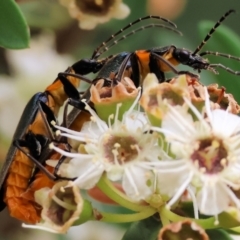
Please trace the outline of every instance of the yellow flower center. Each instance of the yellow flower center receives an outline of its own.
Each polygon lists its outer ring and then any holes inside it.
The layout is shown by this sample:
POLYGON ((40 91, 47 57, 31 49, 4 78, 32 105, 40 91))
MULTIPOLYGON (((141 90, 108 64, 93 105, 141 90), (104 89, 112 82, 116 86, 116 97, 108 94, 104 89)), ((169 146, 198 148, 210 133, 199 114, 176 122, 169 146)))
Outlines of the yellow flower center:
POLYGON ((129 162, 136 158, 138 154, 138 150, 140 150, 140 147, 137 142, 133 137, 129 136, 123 136, 105 135, 102 142, 104 151, 104 157, 111 163, 115 163, 122 164, 129 162))
POLYGON ((214 138, 203 139, 198 141, 191 156, 191 158, 194 162, 195 166, 196 166, 204 173, 210 174, 214 174, 222 171, 228 164, 227 158, 228 154, 227 155, 227 150, 222 140, 212 137, 214 138))

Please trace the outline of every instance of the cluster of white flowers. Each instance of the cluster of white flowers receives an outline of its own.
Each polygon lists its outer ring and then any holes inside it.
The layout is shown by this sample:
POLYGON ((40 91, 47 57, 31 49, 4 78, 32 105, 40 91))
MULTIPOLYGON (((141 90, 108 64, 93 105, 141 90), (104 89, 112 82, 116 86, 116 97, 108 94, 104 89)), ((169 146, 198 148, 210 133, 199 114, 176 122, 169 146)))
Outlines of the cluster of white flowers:
MULTIPOLYGON (((42 221, 36 225, 25 225, 26 227, 35 228, 61 233, 65 233, 73 224, 81 224, 91 219, 107 221, 114 219, 122 221, 125 215, 118 216, 98 211, 87 198, 82 198, 80 190, 85 190, 92 197, 104 203, 116 203, 135 212, 132 216, 126 216, 125 221, 135 221, 149 217, 158 211, 162 221, 163 211, 170 213, 166 218, 170 221, 179 221, 179 219, 171 219, 172 209, 181 208, 183 201, 192 201, 195 221, 202 214, 212 216, 213 225, 219 223, 217 215, 227 212, 232 216, 231 211, 239 213, 240 203, 238 196, 240 187, 240 160, 238 156, 240 151, 240 119, 238 114, 240 107, 230 94, 225 93, 215 85, 205 86, 191 76, 185 75, 178 76, 169 82, 159 83, 154 74, 148 74, 143 83, 143 89, 135 87, 130 78, 126 77, 114 86, 104 86, 104 80, 99 80, 96 84, 91 86, 89 103, 84 99, 86 111, 81 112, 81 126, 77 132, 74 128, 67 128, 54 124, 58 134, 67 139, 72 147, 72 151, 68 151, 57 142, 50 143, 50 148, 64 157, 60 164, 55 158, 47 160, 48 167, 56 168, 58 174, 61 178, 57 184, 51 183, 52 188, 43 188, 35 192, 35 201, 42 207, 41 216, 42 221), (62 181, 68 179, 73 181, 62 181)), ((239 217, 234 216, 238 223, 239 217)))
MULTIPOLYGON (((51 147, 56 151, 71 158, 68 162, 62 164, 59 170, 60 176, 75 178, 74 183, 81 189, 89 189, 94 187, 105 172, 109 180, 120 182, 126 195, 134 201, 144 200, 148 202, 151 196, 157 193, 167 198, 166 204, 170 208, 180 200, 184 193, 188 193, 194 205, 195 218, 198 218, 198 213, 216 216, 232 205, 240 208, 240 202, 234 191, 240 189, 240 160, 239 156, 240 146, 240 118, 235 114, 231 113, 231 108, 221 109, 212 102, 206 87, 202 87, 203 103, 201 109, 197 108, 186 94, 181 95, 183 103, 175 104, 163 98, 158 107, 163 107, 160 124, 153 124, 150 120, 148 109, 143 107, 146 112, 140 111, 139 104, 140 92, 131 107, 124 113, 121 120, 119 113, 122 104, 116 104, 116 111, 114 115, 110 115, 106 122, 99 118, 98 114, 86 104, 86 109, 91 113, 91 120, 85 123, 80 132, 75 131, 58 126, 61 135, 80 141, 79 153, 68 153, 53 145, 51 147)), ((143 89, 143 95, 150 94, 143 89)), ((149 74, 148 78, 153 78, 149 74)))

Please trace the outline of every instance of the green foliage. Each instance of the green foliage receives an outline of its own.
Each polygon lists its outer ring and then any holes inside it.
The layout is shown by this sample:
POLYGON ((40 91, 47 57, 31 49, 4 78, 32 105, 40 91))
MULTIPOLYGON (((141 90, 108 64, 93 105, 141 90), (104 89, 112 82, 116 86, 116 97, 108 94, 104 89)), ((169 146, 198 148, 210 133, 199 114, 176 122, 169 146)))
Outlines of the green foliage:
POLYGON ((29 45, 29 30, 27 26, 26 22, 16 3, 12 0, 1 0, 0 5, 0 33, 1 31, 0 38, 0 46, 5 47, 3 48, 18 49, 27 48, 29 45))
MULTIPOLYGON (((132 223, 130 227, 126 232, 123 237, 122 240, 156 240, 159 232, 162 227, 162 225, 160 221, 153 217, 152 217, 136 222, 132 223)), ((229 234, 229 233, 224 230, 220 229, 209 229, 211 230, 206 230, 207 235, 208 235, 210 240, 217 240, 215 239, 222 240, 233 240, 229 234)), ((193 234, 190 230, 189 235, 189 236, 193 234)), ((174 237, 173 240, 177 236, 172 236, 174 237)))
POLYGON ((210 230, 206 230, 206 232, 208 235, 210 240, 233 240, 233 238, 231 238, 231 236, 225 231, 221 229, 212 229, 210 230))
POLYGON ((126 232, 123 237, 122 240, 156 240, 157 238, 157 236, 161 227, 161 223, 156 218, 152 217, 145 219, 144 220, 132 223, 130 227, 126 232))
POLYGON ((33 27, 43 29, 61 30, 68 26, 73 20, 69 15, 69 14, 66 8, 62 6, 57 2, 55 1, 43 0, 39 0, 37 1, 27 2, 20 5, 21 10, 23 13, 30 27, 33 27))

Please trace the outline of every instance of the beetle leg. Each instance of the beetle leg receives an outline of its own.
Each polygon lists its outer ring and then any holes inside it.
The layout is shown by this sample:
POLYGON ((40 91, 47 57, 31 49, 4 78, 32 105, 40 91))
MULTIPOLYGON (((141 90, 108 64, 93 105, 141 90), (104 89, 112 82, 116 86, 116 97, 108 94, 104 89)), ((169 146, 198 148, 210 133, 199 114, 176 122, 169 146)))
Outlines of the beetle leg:
POLYGON ((51 129, 55 132, 56 130, 51 123, 52 121, 56 122, 57 121, 52 111, 44 102, 40 101, 38 103, 39 110, 42 116, 42 118, 46 127, 47 130, 50 138, 53 139, 54 139, 52 132, 49 130, 51 129), (45 116, 44 114, 45 112, 45 116))
POLYGON ((190 76, 195 78, 199 78, 199 76, 198 75, 193 73, 189 71, 178 71, 171 62, 168 61, 161 56, 157 54, 152 52, 152 55, 157 58, 169 67, 174 73, 178 75, 185 74, 190 75, 190 76))
MULTIPOLYGON (((79 100, 80 99, 80 95, 78 91, 72 84, 63 74, 64 73, 59 73, 58 75, 58 79, 62 82, 64 89, 65 92, 68 97, 71 98, 79 100)), ((68 72, 67 74, 69 74, 68 72)))
POLYGON ((180 71, 179 70, 178 75, 182 75, 185 74, 190 76, 190 77, 199 79, 199 75, 197 74, 195 74, 189 71, 180 71))
POLYGON ((58 75, 58 79, 60 77, 70 76, 80 79, 85 82, 91 84, 92 84, 92 80, 91 80, 87 78, 82 75, 75 73, 64 72, 60 72, 58 75))
POLYGON ((73 178, 63 177, 61 176, 57 173, 62 163, 63 163, 66 158, 65 156, 62 156, 59 160, 57 164, 54 169, 54 172, 53 173, 57 180, 63 180, 72 181, 76 179, 77 178, 73 178))
POLYGON ((53 174, 46 170, 45 166, 40 163, 38 159, 37 159, 31 154, 26 151, 22 145, 24 145, 24 142, 17 140, 16 139, 13 143, 15 147, 16 147, 27 156, 27 157, 31 159, 38 168, 52 180, 56 180, 56 178, 53 174))
MULTIPOLYGON (((160 59, 158 58, 157 58, 154 52, 151 52, 149 59, 149 64, 150 72, 156 73, 155 74, 158 79, 159 84, 160 83, 165 82, 165 77, 164 73, 160 68, 157 61, 160 59)), ((159 56, 158 54, 157 56, 159 56)))

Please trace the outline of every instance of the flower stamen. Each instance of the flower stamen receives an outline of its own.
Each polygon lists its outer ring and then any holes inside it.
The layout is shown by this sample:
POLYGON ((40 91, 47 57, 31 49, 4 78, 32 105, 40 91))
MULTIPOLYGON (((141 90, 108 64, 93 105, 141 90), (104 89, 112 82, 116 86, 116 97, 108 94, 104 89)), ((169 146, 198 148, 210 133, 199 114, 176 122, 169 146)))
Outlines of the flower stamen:
POLYGON ((194 217, 195 219, 199 219, 199 212, 197 202, 196 197, 191 187, 189 186, 187 189, 189 194, 191 197, 193 204, 194 213, 194 217))
POLYGON ((76 210, 76 206, 75 206, 63 201, 60 199, 55 195, 52 196, 53 201, 54 201, 60 206, 67 210, 74 211, 76 210))
POLYGON ((49 146, 49 148, 55 150, 57 152, 58 152, 63 155, 69 157, 73 158, 81 156, 82 157, 89 158, 90 160, 91 156, 91 155, 76 153, 68 152, 61 149, 57 147, 52 143, 50 143, 49 146))

